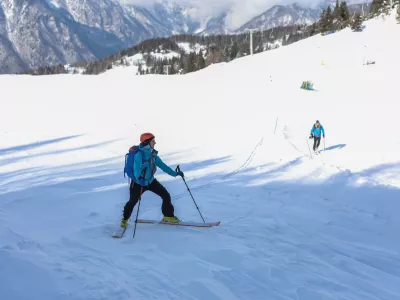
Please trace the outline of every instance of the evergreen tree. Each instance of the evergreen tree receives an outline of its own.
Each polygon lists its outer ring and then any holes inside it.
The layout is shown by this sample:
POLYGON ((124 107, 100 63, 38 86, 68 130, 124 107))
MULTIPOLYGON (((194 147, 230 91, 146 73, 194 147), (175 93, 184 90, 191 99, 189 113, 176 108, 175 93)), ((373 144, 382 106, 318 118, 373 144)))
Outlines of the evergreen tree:
POLYGON ((263 41, 260 39, 256 45, 255 53, 260 53, 264 51, 264 48, 263 41))
POLYGON ((198 57, 197 62, 197 66, 198 70, 205 68, 205 59, 204 59, 202 51, 200 51, 198 57))
POLYGON ((396 19, 399 24, 400 24, 400 3, 397 8, 397 14, 396 19))
POLYGON ((234 41, 233 45, 232 45, 229 57, 231 60, 235 59, 237 57, 239 50, 239 49, 238 45, 236 41, 234 41))
POLYGON ((390 0, 373 0, 371 4, 371 5, 370 13, 372 17, 380 16, 378 15, 382 14, 386 14, 387 15, 389 13, 391 4, 390 0))
POLYGON ((333 30, 333 14, 330 6, 329 4, 326 12, 326 17, 327 31, 329 31, 333 30))
POLYGON ((338 30, 342 29, 342 21, 340 8, 339 4, 339 0, 336 0, 336 2, 333 13, 333 16, 334 30, 338 30))
POLYGON ((362 31, 362 25, 363 21, 360 13, 356 13, 353 18, 351 24, 351 29, 355 31, 362 31))
POLYGON ((195 59, 195 55, 197 55, 193 52, 191 52, 186 59, 186 66, 184 71, 186 72, 184 73, 188 73, 196 71, 195 59))
POLYGON ((326 30, 327 25, 326 24, 326 10, 324 9, 321 13, 319 23, 319 27, 321 32, 324 33, 326 30))
POLYGON ((146 58, 146 64, 147 66, 151 66, 153 62, 152 63, 152 59, 151 55, 147 55, 146 58))
POLYGON ((320 31, 323 33, 327 32, 329 30, 329 26, 328 21, 330 17, 330 12, 328 15, 328 10, 323 10, 321 14, 319 23, 320 27, 320 31))
POLYGON ((348 26, 349 25, 350 17, 350 13, 348 8, 347 3, 346 1, 342 1, 340 5, 340 15, 342 24, 342 28, 344 28, 348 26))
POLYGON ((310 36, 312 36, 318 33, 317 23, 313 23, 311 26, 310 32, 310 36))

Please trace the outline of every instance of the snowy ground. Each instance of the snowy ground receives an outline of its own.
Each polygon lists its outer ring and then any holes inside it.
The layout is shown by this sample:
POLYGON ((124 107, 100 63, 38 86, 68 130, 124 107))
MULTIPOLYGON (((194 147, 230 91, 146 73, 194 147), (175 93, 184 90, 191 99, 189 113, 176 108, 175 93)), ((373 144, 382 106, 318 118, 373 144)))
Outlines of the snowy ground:
MULTIPOLYGON (((347 30, 323 37, 317 36, 279 49, 217 65, 183 76, 127 76, 126 67, 97 76, 66 75, 41 77, 19 76, 1 76, 0 83, 2 92, 0 126, 0 297, 7 300, 169 299, 370 300, 400 298, 399 212, 400 204, 400 138, 398 132, 398 79, 400 43, 395 37, 400 35, 400 27, 393 20, 371 20, 362 34, 347 30), (221 226, 209 229, 190 228, 156 225, 138 225, 135 240, 131 226, 122 240, 111 239, 111 235, 117 226, 128 195, 128 184, 122 173, 125 153, 144 131, 154 132, 160 157, 173 168, 179 163, 201 211, 207 221, 221 220, 221 226), (307 144, 310 128, 318 118, 326 129, 325 150, 311 159, 307 144), (313 80, 316 91, 301 91, 300 86, 303 80, 313 80), (376 65, 363 65, 364 60, 376 60, 376 65)), ((159 170, 156 177, 170 190, 177 216, 187 220, 202 221, 181 179, 170 177, 159 170)), ((140 207, 140 218, 161 218, 160 199, 147 192, 140 207)))

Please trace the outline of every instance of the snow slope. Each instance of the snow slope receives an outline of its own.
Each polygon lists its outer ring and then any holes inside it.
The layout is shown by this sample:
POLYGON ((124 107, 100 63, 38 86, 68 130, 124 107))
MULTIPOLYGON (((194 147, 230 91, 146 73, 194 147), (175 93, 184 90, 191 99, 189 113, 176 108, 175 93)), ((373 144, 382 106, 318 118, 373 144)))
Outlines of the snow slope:
MULTIPOLYGON (((400 26, 392 19, 367 21, 364 32, 357 33, 347 30, 323 37, 316 36, 279 49, 213 66, 184 76, 136 76, 125 67, 97 76, 68 75, 46 76, 1 76, 0 160, 0 299, 82 300, 93 299, 201 299, 392 300, 400 298, 400 258, 399 254, 400 144, 397 119, 399 105, 396 73, 400 66, 398 58, 400 26), (122 240, 111 239, 128 196, 128 184, 122 173, 125 153, 144 131, 154 132, 160 157, 173 168, 180 164, 197 203, 206 221, 221 220, 220 227, 205 229, 139 224, 134 238, 131 226, 122 240), (325 150, 318 156, 311 156, 307 144, 310 128, 318 118, 326 129, 325 150), (299 88, 303 80, 313 80, 316 91, 304 91, 299 88), (376 60, 374 65, 363 65, 364 60, 376 60)), ((159 170, 156 176, 170 191, 177 216, 187 220, 202 221, 181 179, 170 177, 159 170)), ((145 192, 139 214, 140 218, 161 218, 160 199, 145 192)))

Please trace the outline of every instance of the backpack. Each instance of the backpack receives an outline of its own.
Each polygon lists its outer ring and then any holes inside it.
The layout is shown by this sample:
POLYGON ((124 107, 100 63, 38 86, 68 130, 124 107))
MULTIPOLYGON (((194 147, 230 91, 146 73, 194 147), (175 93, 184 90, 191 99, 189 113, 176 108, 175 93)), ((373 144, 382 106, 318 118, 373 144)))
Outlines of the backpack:
MULTIPOLYGON (((316 128, 315 124, 314 122, 312 129, 314 131, 316 128)), ((320 122, 320 128, 319 126, 320 130, 322 128, 322 124, 320 122)))
POLYGON ((125 178, 125 174, 127 174, 129 178, 133 180, 134 176, 134 169, 133 171, 134 161, 135 155, 140 151, 139 146, 138 146, 135 145, 131 147, 128 152, 125 156, 124 179, 125 178))

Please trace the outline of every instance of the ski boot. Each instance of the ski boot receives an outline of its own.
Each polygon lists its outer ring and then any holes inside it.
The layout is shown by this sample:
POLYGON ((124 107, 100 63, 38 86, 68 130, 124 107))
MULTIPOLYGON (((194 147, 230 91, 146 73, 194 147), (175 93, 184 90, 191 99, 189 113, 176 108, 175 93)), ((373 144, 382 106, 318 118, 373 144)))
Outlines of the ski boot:
POLYGON ((125 220, 123 217, 121 220, 120 226, 124 228, 127 228, 128 224, 128 220, 125 220))
POLYGON ((178 223, 181 221, 180 219, 175 216, 171 217, 164 216, 162 220, 163 222, 178 223))

